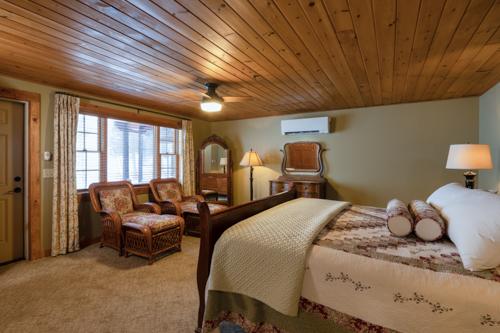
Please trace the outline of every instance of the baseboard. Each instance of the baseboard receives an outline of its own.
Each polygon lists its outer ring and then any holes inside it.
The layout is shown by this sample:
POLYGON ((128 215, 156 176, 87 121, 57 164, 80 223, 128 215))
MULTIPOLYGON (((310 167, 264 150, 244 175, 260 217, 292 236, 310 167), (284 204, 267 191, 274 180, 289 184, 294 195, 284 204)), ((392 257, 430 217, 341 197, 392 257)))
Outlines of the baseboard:
MULTIPOLYGON (((80 250, 91 245, 95 244, 100 242, 101 238, 99 237, 95 238, 90 240, 86 239, 80 242, 80 250)), ((47 257, 51 256, 51 249, 45 249, 44 252, 44 257, 47 257)))

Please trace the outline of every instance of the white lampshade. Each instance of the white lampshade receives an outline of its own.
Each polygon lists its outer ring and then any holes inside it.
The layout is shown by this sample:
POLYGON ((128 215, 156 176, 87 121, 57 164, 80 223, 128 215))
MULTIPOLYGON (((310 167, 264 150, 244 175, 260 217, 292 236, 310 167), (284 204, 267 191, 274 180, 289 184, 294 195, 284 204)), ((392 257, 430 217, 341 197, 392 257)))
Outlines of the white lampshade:
POLYGON ((225 157, 224 157, 220 158, 220 160, 219 165, 222 166, 226 166, 227 164, 227 158, 225 157))
POLYGON ((487 169, 492 169, 493 166, 489 144, 456 144, 450 146, 446 167, 448 169, 474 170, 487 169))
POLYGON ((256 152, 251 149, 250 151, 246 152, 242 159, 240 163, 240 166, 248 167, 251 166, 262 166, 263 164, 261 159, 257 152, 256 152))

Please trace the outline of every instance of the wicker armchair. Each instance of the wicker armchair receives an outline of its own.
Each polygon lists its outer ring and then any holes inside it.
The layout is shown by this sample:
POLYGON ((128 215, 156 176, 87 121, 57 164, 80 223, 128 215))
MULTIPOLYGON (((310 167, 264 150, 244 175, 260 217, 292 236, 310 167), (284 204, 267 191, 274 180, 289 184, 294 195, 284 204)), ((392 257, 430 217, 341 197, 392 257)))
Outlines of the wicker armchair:
MULTIPOLYGON (((184 196, 181 185, 176 178, 168 178, 164 179, 158 178, 150 181, 150 200, 158 204, 161 208, 162 214, 176 214, 182 216, 185 220, 186 225, 185 229, 187 234, 199 236, 199 213, 197 207, 197 203, 206 201, 202 195, 184 196)), ((212 214, 227 209, 227 205, 219 203, 207 203, 212 214)))
POLYGON ((184 226, 184 221, 182 217, 175 215, 161 215, 161 208, 155 203, 138 203, 132 184, 126 181, 95 183, 88 186, 92 205, 95 211, 100 214, 103 227, 101 242, 101 247, 106 246, 119 250, 119 255, 133 253, 137 255, 149 258, 149 263, 152 263, 155 256, 174 247, 181 249, 181 243, 184 226))

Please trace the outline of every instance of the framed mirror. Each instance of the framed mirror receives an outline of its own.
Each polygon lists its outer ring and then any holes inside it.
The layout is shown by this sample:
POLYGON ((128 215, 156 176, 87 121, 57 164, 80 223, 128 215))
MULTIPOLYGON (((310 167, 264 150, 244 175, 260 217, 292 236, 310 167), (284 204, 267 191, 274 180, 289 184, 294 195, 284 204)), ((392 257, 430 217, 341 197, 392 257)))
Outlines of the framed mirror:
POLYGON ((216 143, 210 143, 204 148, 203 153, 202 166, 203 164, 203 173, 208 174, 212 173, 215 174, 221 173, 225 174, 227 171, 227 149, 224 149, 220 144, 216 143))
POLYGON ((205 140, 202 144, 199 151, 197 165, 197 193, 205 197, 205 201, 225 203, 232 206, 232 164, 231 153, 225 141, 220 137, 216 135, 212 135, 205 140))
POLYGON ((285 143, 283 150, 284 155, 282 163, 282 171, 283 175, 313 175, 322 176, 323 170, 322 154, 323 150, 320 143, 316 142, 294 142, 294 143, 285 143))

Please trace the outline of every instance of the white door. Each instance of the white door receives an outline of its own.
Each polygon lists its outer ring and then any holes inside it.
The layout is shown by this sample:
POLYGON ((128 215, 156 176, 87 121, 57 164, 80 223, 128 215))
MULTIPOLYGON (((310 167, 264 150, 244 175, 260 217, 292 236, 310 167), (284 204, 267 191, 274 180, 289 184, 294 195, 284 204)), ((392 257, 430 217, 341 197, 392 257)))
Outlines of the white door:
POLYGON ((24 187, 24 162, 24 104, 2 100, 0 100, 0 263, 3 263, 19 259, 24 258, 23 241, 24 207, 23 209, 24 187))

